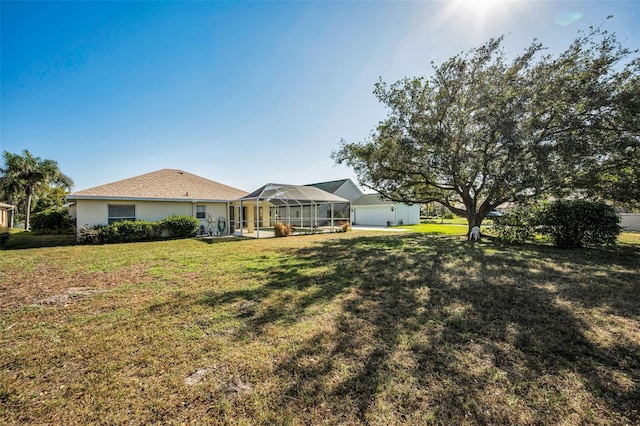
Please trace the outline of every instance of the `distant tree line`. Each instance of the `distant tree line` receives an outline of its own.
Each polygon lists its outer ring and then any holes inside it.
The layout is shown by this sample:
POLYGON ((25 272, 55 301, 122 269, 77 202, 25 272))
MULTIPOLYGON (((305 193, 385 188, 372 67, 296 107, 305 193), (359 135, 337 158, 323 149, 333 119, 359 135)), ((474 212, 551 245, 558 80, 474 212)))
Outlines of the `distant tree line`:
POLYGON ((56 161, 33 156, 28 150, 24 150, 21 155, 4 151, 0 171, 0 201, 17 206, 17 211, 10 212, 10 226, 23 219, 25 229, 30 229, 31 214, 63 206, 66 193, 73 185, 72 179, 61 172, 56 161))

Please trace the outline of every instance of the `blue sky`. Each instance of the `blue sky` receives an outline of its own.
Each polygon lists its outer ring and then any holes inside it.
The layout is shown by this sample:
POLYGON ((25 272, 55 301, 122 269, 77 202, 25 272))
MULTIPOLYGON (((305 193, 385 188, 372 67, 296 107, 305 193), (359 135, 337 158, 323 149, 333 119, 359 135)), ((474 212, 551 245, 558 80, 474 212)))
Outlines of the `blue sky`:
POLYGON ((391 83, 405 76, 430 75, 430 61, 439 61, 505 33, 507 52, 517 54, 536 38, 555 53, 565 49, 581 29, 604 22, 607 15, 615 15, 604 27, 618 34, 628 48, 640 48, 640 1, 474 1, 372 2, 127 2, 0 2, 1 24, 1 59, 0 150, 18 153, 25 149, 37 156, 58 161, 61 170, 75 181, 76 191, 163 168, 176 168, 249 191, 269 182, 301 184, 355 176, 347 167, 335 166, 329 155, 342 138, 349 141, 364 140, 387 113, 371 92, 379 78, 391 83))

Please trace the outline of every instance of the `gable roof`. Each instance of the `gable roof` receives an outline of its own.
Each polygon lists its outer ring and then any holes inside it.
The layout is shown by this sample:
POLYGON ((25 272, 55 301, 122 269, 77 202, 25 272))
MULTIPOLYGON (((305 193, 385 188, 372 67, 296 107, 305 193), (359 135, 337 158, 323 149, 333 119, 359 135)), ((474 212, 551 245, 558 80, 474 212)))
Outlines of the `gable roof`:
POLYGON ((382 198, 380 194, 363 194, 363 195, 351 203, 354 206, 361 206, 372 205, 370 206, 379 205, 390 205, 395 204, 395 202, 388 200, 382 198))
POLYGON ((325 182, 308 184, 304 186, 314 187, 320 189, 329 193, 334 194, 340 187, 346 183, 350 179, 343 179, 339 180, 325 182))
POLYGON ((286 204, 291 201, 301 204, 306 204, 306 202, 317 203, 333 202, 344 203, 348 203, 348 200, 312 186, 268 183, 262 187, 243 197, 242 200, 258 199, 266 200, 275 205, 286 204))
POLYGON ((246 192, 181 170, 171 169, 162 169, 157 171, 118 181, 71 193, 66 196, 67 200, 86 199, 115 199, 134 200, 141 199, 173 201, 191 201, 195 200, 206 201, 234 200, 247 194, 246 192))

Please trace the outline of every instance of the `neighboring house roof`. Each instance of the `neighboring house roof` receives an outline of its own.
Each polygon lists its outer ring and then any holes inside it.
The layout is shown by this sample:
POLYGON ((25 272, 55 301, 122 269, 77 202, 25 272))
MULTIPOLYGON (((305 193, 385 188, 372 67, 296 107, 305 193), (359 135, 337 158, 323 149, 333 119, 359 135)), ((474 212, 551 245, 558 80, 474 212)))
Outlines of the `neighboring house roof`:
POLYGON ((200 201, 213 200, 234 200, 247 194, 246 192, 181 170, 171 169, 164 169, 103 185, 67 194, 67 200, 90 199, 154 200, 177 201, 191 201, 196 200, 200 201))
POLYGON ((5 209, 10 210, 15 208, 16 206, 0 202, 0 209, 5 209))
POLYGON ((396 204, 395 202, 381 198, 380 194, 364 194, 356 200, 352 202, 352 206, 365 206, 386 205, 391 205, 396 204))
POLYGON ((309 202, 320 203, 331 202, 348 203, 347 199, 334 195, 315 187, 303 185, 296 185, 268 183, 255 191, 241 198, 241 200, 248 200, 259 199, 268 201, 272 204, 287 204, 292 201, 302 204, 309 202))
POLYGON ((320 189, 329 193, 333 194, 350 179, 342 179, 340 180, 331 181, 325 182, 308 184, 304 186, 314 187, 320 189))

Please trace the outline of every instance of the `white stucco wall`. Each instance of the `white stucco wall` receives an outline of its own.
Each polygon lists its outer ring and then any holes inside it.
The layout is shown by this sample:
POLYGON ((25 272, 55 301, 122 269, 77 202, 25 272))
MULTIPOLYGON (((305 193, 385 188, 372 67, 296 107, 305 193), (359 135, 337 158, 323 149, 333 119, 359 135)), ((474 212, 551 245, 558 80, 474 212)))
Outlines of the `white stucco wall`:
POLYGON ((69 206, 68 205, 69 216, 76 220, 77 217, 77 207, 75 203, 69 206))
POLYGON ((398 225, 401 220, 404 225, 418 224, 420 220, 420 214, 419 205, 410 206, 405 204, 388 204, 386 205, 364 206, 352 206, 353 210, 352 221, 354 225, 373 226, 386 226, 388 221, 393 225, 398 225), (393 212, 391 208, 393 205, 393 212))
POLYGON ((396 204, 397 213, 396 216, 396 223, 397 225, 401 219, 402 223, 406 225, 416 224, 420 224, 420 206, 417 204, 412 205, 402 204, 396 204))
POLYGON ((227 217, 227 207, 226 202, 214 203, 169 202, 155 201, 116 201, 94 200, 76 200, 76 205, 77 225, 79 228, 83 226, 91 226, 99 224, 107 224, 108 220, 108 205, 135 205, 137 220, 154 221, 158 221, 172 215, 183 215, 196 217, 196 205, 206 205, 206 214, 205 219, 199 220, 206 228, 209 224, 206 218, 210 215, 215 221, 220 217, 227 217))
POLYGON ((629 231, 640 231, 640 214, 623 213, 619 215, 621 219, 620 225, 624 230, 629 231))

